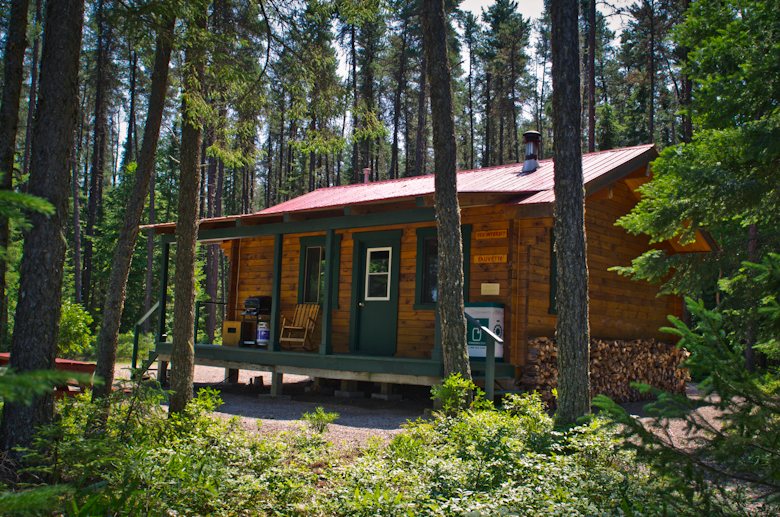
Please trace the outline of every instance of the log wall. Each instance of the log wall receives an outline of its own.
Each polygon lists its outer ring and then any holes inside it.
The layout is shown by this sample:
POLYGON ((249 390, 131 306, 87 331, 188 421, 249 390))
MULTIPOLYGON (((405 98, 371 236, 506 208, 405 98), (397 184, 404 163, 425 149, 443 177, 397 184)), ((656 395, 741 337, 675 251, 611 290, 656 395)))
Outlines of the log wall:
MULTIPOLYGON (((550 313, 551 218, 505 219, 503 205, 466 208, 462 209, 462 225, 472 224, 471 238, 469 302, 492 302, 505 304, 505 334, 504 359, 520 368, 527 362, 527 342, 529 337, 554 337, 557 316, 550 313), (477 263, 477 256, 506 256, 506 262, 477 263), (499 285, 499 295, 482 295, 482 284, 499 285), (506 231, 506 236, 478 238, 479 232, 506 231)), ((627 265, 634 258, 651 247, 646 237, 630 235, 613 223, 630 210, 638 200, 623 180, 612 185, 612 196, 591 196, 586 202, 586 225, 588 249, 591 336, 606 339, 670 339, 657 330, 667 322, 666 315, 679 313, 681 305, 675 297, 656 297, 659 288, 646 282, 636 282, 607 269, 627 265)), ((414 310, 416 272, 417 228, 434 226, 430 223, 397 225, 359 231, 402 230, 400 271, 397 357, 428 358, 434 344, 435 310, 414 310)), ((233 313, 238 319, 244 298, 256 295, 271 295, 274 237, 241 239, 238 262, 239 272, 233 313)), ((332 342, 335 353, 348 352, 352 278, 353 230, 338 230, 341 237, 338 306, 333 312, 332 342)), ((281 292, 281 310, 283 315, 291 315, 298 300, 300 238, 324 234, 324 232, 284 235, 281 292)), ((319 322, 314 340, 321 340, 319 322)))
MULTIPOLYGON (((587 199, 585 214, 589 276, 589 311, 591 336, 601 339, 613 340, 652 339, 669 341, 672 337, 657 330, 668 323, 667 316, 672 313, 679 316, 682 306, 677 296, 658 296, 659 286, 643 281, 636 281, 608 270, 615 266, 628 266, 634 258, 653 247, 646 236, 634 236, 614 224, 617 219, 629 212, 638 200, 623 180, 612 184, 612 197, 594 196, 587 199)), ((550 313, 551 232, 555 220, 549 218, 519 219, 514 222, 518 225, 517 275, 518 279, 516 318, 521 318, 512 337, 513 343, 521 343, 512 352, 512 365, 521 366, 526 363, 527 351, 523 349, 529 337, 554 337, 557 315, 550 313)))

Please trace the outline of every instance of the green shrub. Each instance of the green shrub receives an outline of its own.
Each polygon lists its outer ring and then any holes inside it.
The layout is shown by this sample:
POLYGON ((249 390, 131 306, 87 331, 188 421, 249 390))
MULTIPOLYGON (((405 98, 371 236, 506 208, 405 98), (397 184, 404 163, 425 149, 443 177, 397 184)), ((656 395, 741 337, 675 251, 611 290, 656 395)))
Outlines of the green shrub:
POLYGON ((441 401, 442 411, 449 416, 453 416, 462 411, 469 409, 486 409, 492 407, 492 403, 485 400, 483 391, 481 390, 470 380, 463 378, 459 372, 446 378, 441 385, 431 387, 432 399, 441 401))
MULTIPOLYGON (((134 333, 131 331, 118 335, 117 359, 130 360, 132 357, 134 342, 134 333)), ((139 348, 138 355, 139 361, 145 360, 149 353, 155 349, 155 337, 154 333, 139 333, 139 348)))
POLYGON ((90 325, 92 324, 93 320, 92 316, 79 304, 73 303, 65 297, 62 301, 62 308, 58 340, 59 356, 66 358, 81 358, 92 357, 94 353, 93 342, 90 325))
POLYGON ((452 415, 443 412, 435 414, 432 420, 419 420, 411 424, 386 447, 369 449, 353 464, 337 469, 341 480, 320 498, 321 515, 378 516, 465 516, 512 515, 523 516, 562 515, 662 515, 661 510, 652 507, 659 487, 640 469, 635 468, 631 454, 620 450, 614 433, 601 429, 598 421, 563 432, 554 429, 552 420, 537 395, 512 398, 503 410, 472 409, 452 415))
POLYGON ((320 435, 326 432, 330 424, 340 417, 338 413, 326 413, 322 407, 317 407, 314 413, 304 413, 301 418, 306 424, 309 430, 320 435))

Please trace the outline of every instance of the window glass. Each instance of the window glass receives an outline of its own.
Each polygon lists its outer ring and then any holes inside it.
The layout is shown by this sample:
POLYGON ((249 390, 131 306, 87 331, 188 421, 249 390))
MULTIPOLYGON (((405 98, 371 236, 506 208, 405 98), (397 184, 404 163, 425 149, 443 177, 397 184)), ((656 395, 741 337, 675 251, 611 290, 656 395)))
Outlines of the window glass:
POLYGON ((422 303, 433 304, 437 301, 438 258, 438 241, 436 237, 425 237, 423 245, 422 272, 422 303))
POLYGON ((366 292, 365 296, 366 300, 390 300, 390 248, 371 248, 367 250, 366 269, 366 292))
POLYGON ((306 248, 305 257, 305 280, 303 298, 303 303, 323 303, 325 273, 325 250, 323 246, 310 246, 306 248))

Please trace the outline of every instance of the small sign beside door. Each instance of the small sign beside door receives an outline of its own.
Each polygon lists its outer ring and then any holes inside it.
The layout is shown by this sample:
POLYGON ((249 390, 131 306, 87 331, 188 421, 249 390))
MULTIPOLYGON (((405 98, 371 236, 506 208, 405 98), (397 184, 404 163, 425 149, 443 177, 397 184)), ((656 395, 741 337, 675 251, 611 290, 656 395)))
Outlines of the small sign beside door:
POLYGON ((507 254, 498 254, 496 255, 474 255, 474 263, 478 264, 507 263, 507 254))
POLYGON ((507 238, 507 229, 502 230, 480 231, 475 232, 475 238, 478 240, 507 238))

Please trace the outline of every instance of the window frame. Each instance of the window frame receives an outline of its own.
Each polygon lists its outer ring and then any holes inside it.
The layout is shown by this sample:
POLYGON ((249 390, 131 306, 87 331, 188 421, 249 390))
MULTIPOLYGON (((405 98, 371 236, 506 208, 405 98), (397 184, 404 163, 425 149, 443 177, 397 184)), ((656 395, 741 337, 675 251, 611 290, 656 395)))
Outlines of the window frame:
MULTIPOLYGON (((415 286, 415 301, 413 307, 414 310, 433 310, 437 308, 437 303, 423 303, 423 267, 425 248, 425 239, 433 237, 437 237, 437 226, 416 228, 417 244, 415 286)), ((463 248, 464 290, 464 303, 468 303, 469 298, 470 260, 471 237, 472 225, 461 225, 461 231, 463 248)))
MULTIPOLYGON (((304 302, 304 295, 306 280, 306 260, 308 256, 307 249, 311 247, 320 247, 324 250, 326 243, 326 235, 319 236, 301 237, 300 242, 299 265, 298 297, 297 304, 314 302, 304 302)), ((333 239, 334 253, 332 269, 331 270, 332 289, 331 306, 334 309, 338 309, 339 272, 340 266, 341 234, 335 234, 333 239)))
POLYGON ((391 281, 393 270, 393 258, 392 247, 373 247, 371 248, 366 248, 366 255, 364 287, 364 301, 387 301, 391 300, 391 295, 392 285, 391 281), (386 272, 376 273, 371 273, 369 266, 372 252, 379 252, 382 251, 388 251, 388 268, 386 272), (369 280, 372 275, 384 275, 387 279, 386 296, 382 296, 378 297, 374 296, 369 296, 370 282, 369 280))

